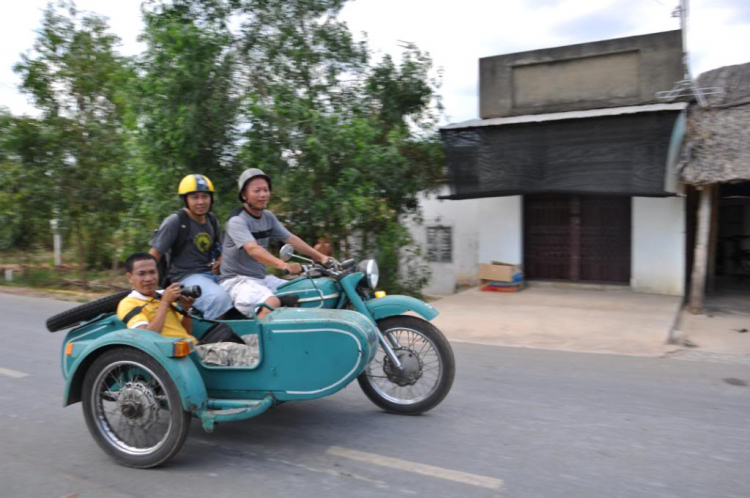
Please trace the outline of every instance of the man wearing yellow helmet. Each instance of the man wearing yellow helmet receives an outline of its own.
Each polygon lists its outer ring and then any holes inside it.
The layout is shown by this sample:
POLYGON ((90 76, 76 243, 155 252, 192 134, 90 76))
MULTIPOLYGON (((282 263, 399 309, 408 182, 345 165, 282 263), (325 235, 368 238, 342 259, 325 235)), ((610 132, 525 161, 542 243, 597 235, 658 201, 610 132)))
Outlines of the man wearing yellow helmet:
POLYGON ((178 187, 178 193, 184 204, 183 208, 165 218, 152 237, 150 253, 161 263, 160 267, 166 271, 162 277, 169 283, 180 283, 187 286, 199 285, 203 294, 194 302, 194 307, 203 313, 204 318, 218 319, 232 307, 231 297, 218 283, 218 274, 221 258, 222 235, 219 222, 211 210, 214 200, 214 186, 208 177, 193 173, 183 178, 178 187))

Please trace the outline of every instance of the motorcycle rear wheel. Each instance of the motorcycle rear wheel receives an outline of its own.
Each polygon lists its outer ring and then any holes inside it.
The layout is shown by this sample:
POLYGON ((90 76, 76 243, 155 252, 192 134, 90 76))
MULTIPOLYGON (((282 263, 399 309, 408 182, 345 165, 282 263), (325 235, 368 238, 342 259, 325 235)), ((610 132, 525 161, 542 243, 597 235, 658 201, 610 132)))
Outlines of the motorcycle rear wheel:
POLYGON ((387 317, 377 322, 379 327, 384 336, 393 336, 400 345, 394 349, 404 369, 400 371, 394 366, 380 344, 374 358, 358 378, 360 386, 369 399, 387 412, 399 414, 418 415, 427 412, 441 403, 451 389, 455 374, 455 359, 449 343, 440 331, 430 323, 420 318, 406 315, 387 317))

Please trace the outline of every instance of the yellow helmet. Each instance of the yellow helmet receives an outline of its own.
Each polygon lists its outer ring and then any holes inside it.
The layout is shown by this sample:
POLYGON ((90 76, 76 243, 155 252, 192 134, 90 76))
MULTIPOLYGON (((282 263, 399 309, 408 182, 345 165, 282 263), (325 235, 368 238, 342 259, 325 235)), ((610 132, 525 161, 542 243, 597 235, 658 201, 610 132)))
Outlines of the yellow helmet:
POLYGON ((182 196, 195 192, 207 192, 213 195, 214 191, 214 187, 210 179, 204 175, 196 174, 192 174, 184 177, 181 181, 178 188, 178 194, 182 196))

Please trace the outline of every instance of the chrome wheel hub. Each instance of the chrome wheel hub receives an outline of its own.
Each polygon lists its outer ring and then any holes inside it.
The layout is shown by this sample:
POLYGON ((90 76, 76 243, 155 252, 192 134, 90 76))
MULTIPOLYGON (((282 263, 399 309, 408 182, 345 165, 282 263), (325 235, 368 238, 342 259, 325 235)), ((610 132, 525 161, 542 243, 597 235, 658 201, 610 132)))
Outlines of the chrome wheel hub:
POLYGON ((141 382, 128 382, 120 392, 117 401, 117 407, 120 412, 129 425, 147 428, 157 420, 159 407, 157 400, 152 390, 146 385, 141 382))
POLYGON ((394 351, 401 365, 401 369, 396 368, 388 356, 385 356, 383 368, 389 380, 402 387, 406 386, 413 385, 418 381, 422 374, 422 363, 417 353, 407 348, 399 348, 394 351))

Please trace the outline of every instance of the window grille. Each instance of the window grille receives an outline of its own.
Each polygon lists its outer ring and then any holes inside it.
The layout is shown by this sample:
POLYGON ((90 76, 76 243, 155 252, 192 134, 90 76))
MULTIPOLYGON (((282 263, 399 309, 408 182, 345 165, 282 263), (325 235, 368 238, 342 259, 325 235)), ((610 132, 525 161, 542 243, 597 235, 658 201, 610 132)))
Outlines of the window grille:
POLYGON ((429 262, 452 263, 452 228, 443 226, 431 226, 427 228, 427 259, 429 262))

